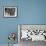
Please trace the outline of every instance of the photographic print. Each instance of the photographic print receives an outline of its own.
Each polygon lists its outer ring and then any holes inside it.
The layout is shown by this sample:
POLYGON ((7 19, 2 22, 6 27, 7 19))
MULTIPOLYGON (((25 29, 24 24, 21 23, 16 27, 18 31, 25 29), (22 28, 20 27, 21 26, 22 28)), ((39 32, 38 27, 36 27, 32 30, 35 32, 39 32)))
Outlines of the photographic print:
POLYGON ((16 17, 17 15, 17 8, 12 6, 13 7, 8 6, 6 7, 4 7, 4 17, 16 17))
MULTIPOLYGON (((25 40, 31 40, 31 41, 46 41, 46 25, 27 25, 25 24, 25 25, 19 25, 19 28, 18 28, 20 32, 20 40, 24 40, 25 39, 25 40), (20 28, 20 29, 19 28, 20 28)), ((18 32, 19 33, 19 32, 18 32)))

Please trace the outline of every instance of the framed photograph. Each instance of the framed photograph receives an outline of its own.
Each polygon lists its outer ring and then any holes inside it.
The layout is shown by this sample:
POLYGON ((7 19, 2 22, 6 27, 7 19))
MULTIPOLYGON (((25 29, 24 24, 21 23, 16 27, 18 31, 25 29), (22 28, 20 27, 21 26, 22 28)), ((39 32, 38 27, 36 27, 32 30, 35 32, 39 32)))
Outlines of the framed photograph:
POLYGON ((18 40, 19 42, 23 40, 27 40, 36 41, 46 41, 46 25, 42 24, 44 25, 40 24, 42 25, 37 24, 33 25, 34 24, 19 24, 18 27, 18 40))
POLYGON ((4 8, 4 17, 16 17, 17 15, 17 7, 13 6, 7 6, 5 7, 4 8))

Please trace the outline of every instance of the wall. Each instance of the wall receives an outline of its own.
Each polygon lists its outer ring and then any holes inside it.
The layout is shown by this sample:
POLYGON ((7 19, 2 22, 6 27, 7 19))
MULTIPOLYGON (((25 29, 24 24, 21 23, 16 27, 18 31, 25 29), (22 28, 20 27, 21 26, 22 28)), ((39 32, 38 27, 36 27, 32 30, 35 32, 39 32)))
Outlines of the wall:
MULTIPOLYGON (((3 15, 3 7, 8 6, 16 6, 17 8, 18 4, 18 0, 0 0, 0 44, 7 44, 9 42, 8 38, 8 34, 11 32, 16 32, 16 36, 18 34, 17 31, 18 33, 17 28, 17 17, 15 18, 5 18, 3 15)), ((17 38, 15 42, 17 43, 17 41, 18 43, 17 38)))
MULTIPOLYGON (((11 32, 16 32, 17 35, 18 30, 17 29, 17 25, 20 24, 46 24, 46 0, 0 0, 0 44, 5 44, 6 43, 7 45, 8 41, 7 37, 9 33, 9 32, 13 31, 11 32), (18 16, 15 18, 4 18, 3 15, 3 6, 16 6, 18 9, 18 16)), ((17 39, 16 42, 17 44, 17 39)))

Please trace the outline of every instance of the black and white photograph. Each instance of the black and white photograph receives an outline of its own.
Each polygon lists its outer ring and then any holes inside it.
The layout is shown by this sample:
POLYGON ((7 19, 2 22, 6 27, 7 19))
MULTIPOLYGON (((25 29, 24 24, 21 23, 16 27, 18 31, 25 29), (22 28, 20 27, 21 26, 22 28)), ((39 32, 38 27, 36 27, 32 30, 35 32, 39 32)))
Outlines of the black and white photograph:
POLYGON ((18 41, 20 46, 32 46, 33 44, 33 46, 38 44, 38 46, 41 45, 43 45, 44 41, 46 44, 46 25, 37 25, 31 24, 33 25, 29 24, 19 24, 18 27, 18 41))
POLYGON ((4 17, 16 17, 17 15, 17 8, 12 6, 13 7, 8 6, 6 7, 4 7, 4 17))

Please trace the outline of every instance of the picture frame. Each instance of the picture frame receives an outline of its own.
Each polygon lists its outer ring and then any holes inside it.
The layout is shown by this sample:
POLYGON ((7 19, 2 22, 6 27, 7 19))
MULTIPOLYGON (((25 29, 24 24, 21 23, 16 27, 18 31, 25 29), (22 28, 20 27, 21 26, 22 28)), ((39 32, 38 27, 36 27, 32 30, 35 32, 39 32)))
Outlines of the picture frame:
POLYGON ((5 6, 4 9, 4 17, 16 17, 17 15, 17 7, 13 6, 5 6))
POLYGON ((46 41, 46 24, 19 24, 18 27, 18 42, 20 42, 22 40, 26 40, 37 41, 46 41), (23 35, 25 33, 23 31, 27 31, 28 30, 27 34, 25 35, 23 35), (28 33, 28 37, 26 39, 25 36, 27 36, 28 33), (23 34, 21 33, 23 32, 23 34), (36 36, 37 36, 37 37, 36 38, 36 36), (21 39, 21 38, 22 38, 23 39, 21 39))

